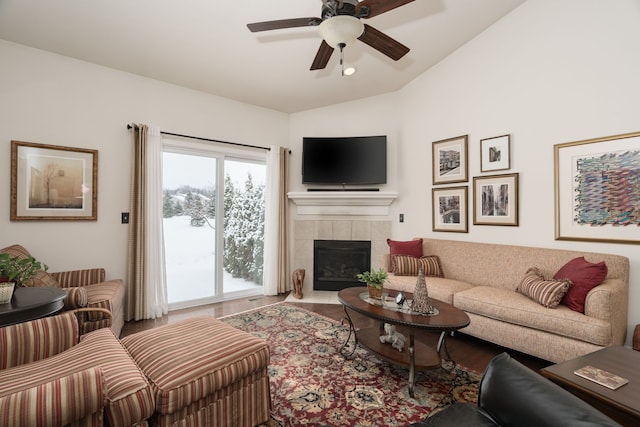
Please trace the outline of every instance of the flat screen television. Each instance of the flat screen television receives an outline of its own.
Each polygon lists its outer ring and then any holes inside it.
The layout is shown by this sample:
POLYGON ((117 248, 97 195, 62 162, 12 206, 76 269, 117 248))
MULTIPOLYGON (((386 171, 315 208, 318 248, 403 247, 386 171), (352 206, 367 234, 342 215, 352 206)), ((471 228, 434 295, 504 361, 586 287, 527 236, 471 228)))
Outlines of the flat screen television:
POLYGON ((303 145, 302 180, 303 184, 331 184, 354 185, 385 184, 387 180, 387 163, 386 136, 362 136, 360 137, 303 137, 303 145))

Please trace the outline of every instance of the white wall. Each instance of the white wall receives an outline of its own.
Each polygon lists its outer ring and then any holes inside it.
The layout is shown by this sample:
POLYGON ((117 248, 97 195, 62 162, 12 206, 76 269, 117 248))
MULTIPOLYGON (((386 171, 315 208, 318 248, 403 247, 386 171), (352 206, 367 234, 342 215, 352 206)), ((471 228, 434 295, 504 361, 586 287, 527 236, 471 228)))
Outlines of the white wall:
MULTIPOLYGON (((554 240, 554 144, 640 131, 638 103, 640 99, 640 1, 634 0, 602 1, 598 0, 536 0, 527 2, 397 93, 291 115, 291 146, 299 155, 302 136, 316 134, 365 134, 390 130, 396 143, 390 160, 396 175, 391 175, 387 189, 399 192, 399 197, 391 206, 392 238, 403 239, 419 236, 612 253, 628 256, 631 263, 628 344, 635 324, 640 323, 640 248, 635 245, 558 241, 554 240), (520 227, 474 226, 470 210, 469 234, 432 232, 431 197, 431 142, 465 134, 469 134, 469 177, 480 175, 480 139, 507 134, 511 134, 511 171, 520 173, 520 227), (398 223, 398 213, 405 213, 405 223, 398 223)), ((300 191, 300 176, 295 173, 300 161, 297 156, 293 158, 291 188, 300 191)), ((472 189, 470 185, 468 202, 471 207, 472 189)))
POLYGON ((120 213, 129 211, 129 198, 131 135, 126 128, 127 123, 136 122, 158 126, 165 131, 261 146, 288 144, 289 117, 285 114, 240 103, 22 46, 0 40, 0 188, 0 248, 15 243, 23 244, 35 256, 49 265, 51 271, 98 266, 106 267, 108 278, 126 278, 127 226, 120 224, 120 213), (10 222, 9 218, 10 178, 10 140, 86 148, 99 150, 98 179, 98 220, 53 222, 31 221, 10 222))

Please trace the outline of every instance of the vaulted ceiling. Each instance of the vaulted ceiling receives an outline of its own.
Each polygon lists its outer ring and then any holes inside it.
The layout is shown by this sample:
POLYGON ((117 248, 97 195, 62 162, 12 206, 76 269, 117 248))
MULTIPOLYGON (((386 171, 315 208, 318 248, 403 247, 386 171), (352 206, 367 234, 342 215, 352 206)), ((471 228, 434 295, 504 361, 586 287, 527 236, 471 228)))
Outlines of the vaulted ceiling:
POLYGON ((281 19, 320 16, 322 0, 112 0, 104 1, 72 0, 0 0, 0 38, 21 44, 251 104, 284 112, 296 112, 398 90, 524 2, 526 0, 418 0, 370 19, 365 22, 409 47, 412 51, 396 62, 358 41, 344 49, 344 64, 356 67, 356 75, 341 77, 338 51, 334 52, 325 70, 309 71, 321 41, 316 27, 302 27, 254 33, 246 29, 248 23, 281 19))

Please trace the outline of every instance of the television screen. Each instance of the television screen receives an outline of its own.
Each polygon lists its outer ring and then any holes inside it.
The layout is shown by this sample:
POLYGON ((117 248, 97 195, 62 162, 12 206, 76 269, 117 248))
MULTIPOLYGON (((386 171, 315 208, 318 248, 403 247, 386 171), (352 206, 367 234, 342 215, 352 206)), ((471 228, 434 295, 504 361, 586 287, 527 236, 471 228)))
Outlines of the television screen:
POLYGON ((353 184, 357 185, 374 184, 383 184, 387 183, 386 162, 386 136, 369 136, 365 137, 303 137, 303 153, 302 178, 303 184, 353 184))

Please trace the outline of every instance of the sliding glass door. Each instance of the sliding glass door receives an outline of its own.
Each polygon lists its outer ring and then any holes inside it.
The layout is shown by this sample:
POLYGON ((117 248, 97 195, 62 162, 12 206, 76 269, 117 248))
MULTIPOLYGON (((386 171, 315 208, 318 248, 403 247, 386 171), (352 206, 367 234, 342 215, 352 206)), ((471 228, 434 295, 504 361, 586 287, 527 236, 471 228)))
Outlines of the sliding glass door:
POLYGON ((236 151, 232 156, 218 150, 214 151, 205 144, 197 145, 178 142, 165 144, 163 160, 163 207, 165 254, 168 294, 170 310, 204 304, 235 297, 262 293, 262 286, 264 227, 264 192, 266 168, 264 160, 253 156, 240 157, 236 151))

